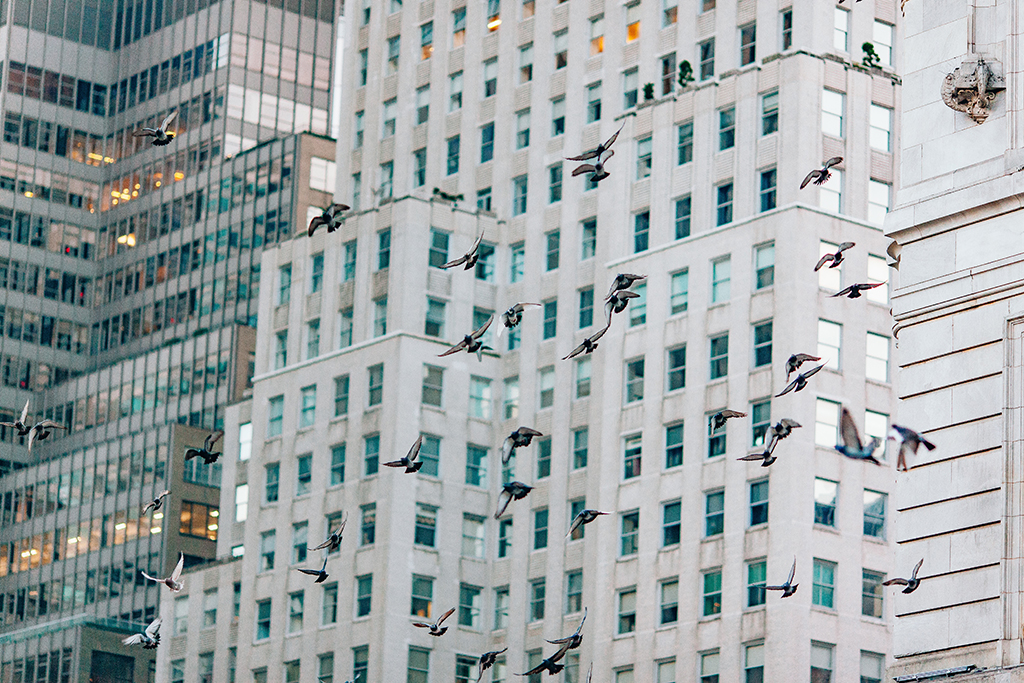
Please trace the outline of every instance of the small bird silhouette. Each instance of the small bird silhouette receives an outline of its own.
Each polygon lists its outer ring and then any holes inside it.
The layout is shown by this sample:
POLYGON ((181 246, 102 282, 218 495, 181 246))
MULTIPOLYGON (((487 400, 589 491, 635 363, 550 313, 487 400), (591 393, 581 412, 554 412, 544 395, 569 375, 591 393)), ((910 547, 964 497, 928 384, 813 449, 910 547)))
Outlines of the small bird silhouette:
POLYGON ((792 433, 792 429, 801 427, 801 425, 793 420, 784 418, 774 426, 770 427, 766 435, 768 439, 764 452, 758 453, 754 453, 737 459, 743 461, 762 461, 761 467, 768 467, 778 459, 772 455, 774 450, 780 440, 792 433))
POLYGON ((583 509, 574 518, 566 535, 566 539, 582 526, 590 523, 596 520, 599 516, 608 515, 612 513, 591 509, 583 509))
POLYGON ((175 138, 176 132, 166 130, 176 117, 178 112, 174 110, 166 117, 158 128, 143 128, 133 133, 135 137, 144 136, 153 137, 153 146, 164 146, 169 144, 175 138))
POLYGON ((470 334, 465 335, 463 340, 454 345, 444 352, 437 355, 440 357, 451 355, 460 351, 465 350, 469 353, 476 353, 478 360, 482 360, 482 353, 485 349, 490 350, 490 346, 485 346, 479 339, 483 336, 495 317, 492 314, 482 326, 470 334))
POLYGON ((170 494, 170 490, 164 490, 154 499, 145 505, 142 509, 142 514, 145 515, 149 510, 153 510, 155 512, 161 509, 164 501, 163 499, 170 494))
POLYGON ((725 426, 727 420, 731 418, 746 417, 746 413, 728 409, 725 409, 711 416, 710 421, 710 425, 713 432, 718 430, 725 426))
POLYGON ((498 508, 494 515, 495 520, 500 518, 512 500, 521 500, 534 488, 521 482, 515 481, 503 484, 501 493, 499 495, 499 501, 498 508))
POLYGON ((314 548, 308 548, 308 550, 314 551, 326 549, 329 555, 339 548, 342 541, 342 536, 347 520, 347 513, 346 513, 340 524, 339 528, 335 531, 329 534, 329 538, 314 548))
POLYGON ((397 460, 382 463, 384 466, 397 468, 398 467, 406 467, 405 473, 415 473, 422 467, 423 461, 417 460, 423 441, 423 437, 421 434, 405 456, 397 460))
POLYGON ((479 247, 482 240, 483 232, 477 238, 470 250, 465 255, 439 266, 443 269, 448 269, 465 263, 464 270, 472 269, 477 263, 479 256, 479 247))
POLYGON ((623 273, 618 273, 614 279, 605 298, 606 301, 611 299, 614 294, 618 291, 625 290, 632 286, 635 282, 646 279, 646 275, 623 273))
POLYGON ((38 422, 29 430, 27 447, 30 453, 34 441, 42 441, 49 437, 54 429, 68 430, 66 426, 62 424, 49 419, 45 419, 38 422))
POLYGON ((447 627, 441 627, 441 623, 445 621, 450 616, 455 612, 455 608, 453 607, 443 614, 432 624, 421 622, 413 622, 413 626, 421 628, 425 628, 429 629, 429 635, 439 637, 443 635, 448 629, 447 627))
POLYGON ((929 451, 934 450, 936 446, 925 439, 922 435, 915 431, 892 423, 888 439, 901 441, 898 454, 897 470, 907 471, 906 458, 907 454, 916 455, 919 445, 924 445, 929 451))
POLYGON ((192 448, 185 449, 185 460, 187 461, 197 457, 203 458, 205 464, 211 464, 217 461, 222 453, 218 452, 213 452, 212 449, 216 443, 223 435, 223 431, 216 431, 207 436, 202 449, 192 448))
POLYGON ((304 574, 317 577, 314 583, 317 584, 323 583, 327 579, 329 575, 326 571, 326 565, 329 558, 325 555, 322 567, 320 570, 315 570, 303 568, 297 568, 297 571, 304 574))
POLYGON ((174 569, 169 577, 163 579, 151 576, 145 572, 140 570, 140 573, 147 579, 158 583, 162 583, 168 587, 170 591, 175 593, 179 592, 183 589, 184 583, 179 581, 183 569, 184 557, 180 552, 179 560, 174 569))
POLYGON ((808 378, 809 378, 821 370, 827 363, 828 361, 805 372, 798 374, 796 378, 791 381, 776 397, 780 397, 792 391, 800 391, 806 387, 808 378))
POLYGON ((478 663, 478 678, 476 679, 477 683, 480 683, 484 671, 491 667, 496 661, 498 656, 506 652, 508 648, 506 647, 498 651, 491 651, 483 653, 479 658, 478 663))
POLYGON ((786 380, 789 381, 790 375, 800 367, 804 362, 821 360, 819 359, 821 358, 812 356, 808 354, 798 353, 790 356, 786 364, 787 375, 786 380))
POLYGON ((132 646, 140 644, 146 649, 153 649, 157 648, 160 642, 159 629, 163 620, 158 617, 148 625, 144 632, 134 634, 121 640, 126 646, 132 646))
POLYGON ((320 215, 314 217, 310 222, 307 232, 308 236, 312 237, 315 231, 321 226, 326 226, 328 233, 331 233, 341 227, 341 221, 339 218, 342 213, 351 209, 347 204, 335 203, 327 207, 322 207, 320 215))
POLYGON ((18 436, 23 437, 29 434, 31 427, 27 425, 28 419, 29 400, 26 400, 26 403, 18 419, 13 422, 0 422, 0 426, 11 427, 17 431, 18 436))
POLYGON ((842 444, 836 445, 834 449, 849 458, 869 461, 877 465, 882 465, 873 455, 874 452, 883 441, 878 437, 873 437, 869 443, 863 444, 851 414, 847 408, 842 407, 840 423, 840 437, 842 444))
POLYGON ((886 586, 895 585, 900 585, 907 586, 900 592, 907 594, 914 592, 919 587, 921 580, 916 577, 923 564, 924 558, 921 558, 912 571, 911 577, 907 579, 896 577, 883 582, 882 585, 886 586))
POLYGON ((788 577, 786 582, 777 586, 765 586, 765 590, 778 590, 783 592, 782 598, 790 597, 797 591, 798 585, 793 583, 795 575, 796 563, 796 559, 795 557, 788 577))
POLYGON ((502 450, 502 464, 506 466, 513 454, 516 448, 530 445, 534 437, 543 435, 542 433, 534 429, 525 426, 521 426, 514 431, 503 441, 502 450))
POLYGON ((817 263, 814 269, 815 272, 819 271, 826 263, 829 263, 829 268, 837 268, 844 260, 843 252, 855 246, 855 242, 842 242, 834 253, 827 253, 823 255, 817 263))
POLYGON ((637 292, 626 290, 620 290, 613 293, 610 298, 606 301, 605 306, 606 327, 611 325, 612 314, 621 313, 627 306, 629 299, 641 297, 637 292))
POLYGON ((830 296, 830 298, 842 297, 845 296, 851 299, 859 298, 862 296, 861 292, 886 284, 884 281, 879 283, 859 283, 851 285, 830 296))
POLYGON ((566 356, 562 360, 570 359, 581 354, 591 354, 598 346, 597 342, 607 331, 610 327, 606 325, 592 335, 586 338, 566 356))
POLYGON ((573 161, 585 161, 599 157, 609 150, 616 140, 619 134, 624 127, 625 120, 618 130, 605 142, 599 144, 597 148, 584 153, 578 156, 565 158, 566 160, 573 161))
POLYGON ((829 169, 843 162, 843 157, 831 157, 826 161, 821 169, 814 169, 808 174, 800 185, 800 189, 802 189, 812 182, 817 185, 821 185, 831 178, 831 173, 829 169))

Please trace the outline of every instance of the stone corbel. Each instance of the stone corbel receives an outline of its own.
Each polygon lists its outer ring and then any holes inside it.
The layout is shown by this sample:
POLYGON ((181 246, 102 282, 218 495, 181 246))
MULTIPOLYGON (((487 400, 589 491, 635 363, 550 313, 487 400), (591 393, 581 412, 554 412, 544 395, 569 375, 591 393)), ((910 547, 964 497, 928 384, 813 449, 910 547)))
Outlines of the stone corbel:
POLYGON ((990 108, 998 93, 1006 88, 1002 64, 995 59, 985 59, 981 54, 968 54, 958 68, 945 77, 941 90, 941 95, 945 104, 956 111, 964 112, 978 124, 984 123, 990 112, 990 108))

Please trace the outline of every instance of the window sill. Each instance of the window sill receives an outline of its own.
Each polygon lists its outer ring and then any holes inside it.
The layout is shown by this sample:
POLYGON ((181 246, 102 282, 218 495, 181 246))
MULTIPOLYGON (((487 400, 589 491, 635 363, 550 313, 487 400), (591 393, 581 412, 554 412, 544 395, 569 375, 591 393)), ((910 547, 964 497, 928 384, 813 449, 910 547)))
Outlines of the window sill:
POLYGON ((766 611, 766 607, 765 603, 760 605, 744 607, 743 612, 744 614, 751 613, 762 612, 766 611))
POLYGON ((764 530, 768 528, 768 522, 764 522, 756 525, 752 525, 747 527, 747 531, 750 532, 756 531, 760 531, 764 530))
POLYGON ((882 546, 888 547, 888 543, 885 537, 870 536, 865 534, 863 537, 864 540, 882 546))
POLYGON ((670 629, 677 628, 678 626, 678 622, 671 622, 666 624, 662 624, 655 627, 655 632, 662 631, 666 631, 670 629))
POLYGON ((832 608, 820 605, 812 604, 811 609, 812 612, 816 612, 833 616, 837 616, 838 612, 836 608, 832 608))
POLYGON ((616 562, 627 562, 636 560, 638 558, 638 554, 633 554, 626 556, 620 556, 616 558, 616 562))
POLYGON ((822 524, 818 523, 813 523, 813 529, 819 531, 836 535, 839 535, 840 533, 836 527, 822 524))
POLYGON ((343 421, 343 420, 347 421, 348 417, 347 413, 333 416, 329 421, 330 424, 332 424, 343 421))
POLYGON ((722 615, 719 612, 718 614, 706 615, 702 616, 698 619, 698 623, 705 623, 720 620, 722 615))
POLYGON ((724 532, 722 532, 709 536, 705 536, 701 538, 701 543, 717 541, 720 541, 724 539, 724 532))
POLYGON ((613 640, 623 640, 635 637, 635 631, 633 632, 621 633, 617 633, 613 635, 613 640))

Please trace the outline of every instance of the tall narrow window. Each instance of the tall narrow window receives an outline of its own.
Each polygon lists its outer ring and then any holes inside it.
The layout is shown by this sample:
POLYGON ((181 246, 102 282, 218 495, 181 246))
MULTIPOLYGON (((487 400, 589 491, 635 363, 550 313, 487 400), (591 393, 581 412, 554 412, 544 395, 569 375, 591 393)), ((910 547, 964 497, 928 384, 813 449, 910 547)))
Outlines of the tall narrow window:
MULTIPOLYGON (((666 625, 678 622, 678 589, 679 585, 677 579, 670 579, 660 583, 659 625, 666 625)), ((675 676, 665 677, 662 670, 659 666, 659 683, 675 683, 675 676)))
POLYGON ((778 91, 774 91, 765 93, 761 96, 762 110, 762 116, 761 135, 768 135, 778 131, 779 115, 779 96, 778 91))
POLYGON ((425 60, 431 57, 433 50, 433 26, 432 22, 428 22, 420 26, 421 38, 421 60, 425 60))
POLYGON ((529 146, 530 142, 530 110, 526 109, 516 113, 516 149, 522 149, 529 146))
POLYGON ((649 246, 650 218, 650 211, 645 211, 634 215, 633 253, 639 253, 647 250, 649 246))
POLYGON ((760 174, 760 187, 759 196, 761 213, 776 208, 777 173, 776 168, 764 170, 760 174))
POLYGON ((546 247, 545 262, 545 270, 550 271, 559 268, 560 232, 556 230, 548 233, 545 236, 546 247))
POLYGON ((417 125, 426 123, 429 117, 429 108, 430 92, 429 85, 416 89, 416 121, 417 125))
POLYGON ((553 39, 554 65, 554 70, 559 70, 565 68, 568 63, 568 34, 567 30, 563 30, 554 34, 553 39))
POLYGON ((494 123, 492 122, 484 125, 481 129, 481 153, 480 162, 485 163, 493 159, 494 149, 494 123))
POLYGON ((756 24, 751 23, 740 28, 740 66, 744 66, 753 63, 755 59, 756 29, 756 24))
POLYGON ((862 572, 862 615, 879 619, 883 618, 883 602, 884 590, 882 583, 885 579, 885 574, 864 569, 862 572))
POLYGON ((735 145, 735 108, 731 107, 719 111, 719 150, 732 149, 735 145))
POLYGON ((637 554, 638 550, 639 526, 639 511, 633 511, 622 514, 621 521, 620 548, 620 556, 629 556, 637 554))
POLYGON ((710 537, 723 533, 724 529, 724 491, 716 491, 705 494, 705 530, 704 537, 710 537))
MULTIPOLYGON (((714 37, 699 44, 700 76, 700 80, 706 80, 714 76, 715 45, 714 37)), ((704 0, 706 6, 709 0, 704 0)), ((714 0, 711 0, 712 6, 714 5, 714 0)))
POLYGON ((817 559, 813 559, 813 581, 812 604, 819 606, 833 609, 835 584, 835 563, 817 559))
POLYGON ((892 51, 894 31, 894 25, 876 19, 873 23, 873 44, 880 63, 885 66, 892 66, 892 51))
POLYGON ((565 130, 566 102, 565 97, 560 97, 553 100, 551 104, 552 110, 552 131, 551 136, 554 137, 564 134, 565 130))
POLYGON ((720 614, 721 610, 722 588, 722 573, 720 569, 715 569, 703 573, 703 607, 702 612, 703 616, 708 616, 720 614))
POLYGON ((869 143, 872 148, 885 152, 891 151, 891 134, 893 114, 893 109, 872 103, 870 107, 869 120, 870 124, 869 133, 869 143))
POLYGON ((426 176, 426 163, 427 157, 425 148, 421 148, 413 151, 413 187, 420 187, 425 186, 426 176))
POLYGON ((543 302, 542 339, 547 340, 555 337, 557 329, 557 298, 543 302))
POLYGON ((637 69, 633 68, 623 73, 623 86, 624 100, 623 109, 629 109, 637 106, 638 96, 639 78, 637 69))
POLYGON ((693 157, 693 122, 689 121, 681 124, 677 127, 677 164, 682 165, 691 162, 693 157))
POLYGON ((681 502, 676 501, 663 504, 662 509, 663 513, 662 532, 662 547, 665 547, 678 544, 681 538, 681 502))
POLYGON ((457 135, 447 139, 446 171, 447 175, 452 175, 459 172, 460 147, 460 136, 457 135))
POLYGON ((518 415, 519 393, 519 377, 512 377, 504 379, 503 386, 503 406, 502 410, 504 419, 515 419, 518 415))
POLYGON ((553 406, 554 400, 555 378, 554 368, 551 366, 539 369, 539 374, 538 383, 540 392, 539 395, 539 408, 547 408, 553 406))
POLYGON ((589 431, 587 426, 573 431, 573 469, 580 469, 587 466, 588 456, 588 451, 589 431))
POLYGON ((690 236, 691 228, 691 198, 689 195, 675 200, 675 218, 674 222, 675 232, 675 239, 683 239, 690 236))
POLYGON ((759 606, 765 604, 766 598, 765 592, 766 578, 766 561, 762 560, 758 560, 747 563, 747 587, 746 604, 747 608, 759 606))
POLYGON ((387 297, 385 296, 374 300, 373 316, 373 333, 375 337, 384 336, 387 332, 387 297))
POLYGON ((885 539, 886 535, 886 510, 887 494, 865 489, 863 496, 863 534, 874 538, 885 539))
POLYGON ((885 659, 885 655, 861 651, 860 658, 860 679, 861 683, 882 683, 884 670, 885 659))
POLYGON ((867 378, 883 382, 888 382, 889 340, 887 336, 867 332, 865 374, 867 378))
POLYGON ((590 20, 590 55, 594 56, 603 52, 604 45, 603 34, 604 17, 603 15, 590 20))
POLYGON ((815 426, 815 445, 830 449, 838 443, 839 403, 819 398, 816 401, 815 426))
POLYGON ((396 127, 397 103, 396 99, 391 99, 383 102, 382 121, 382 138, 394 136, 396 127))
POLYGON ((825 320, 819 319, 818 324, 818 335, 817 354, 829 369, 840 370, 842 325, 825 320))
POLYGON ((497 85, 498 66, 496 58, 492 58, 484 62, 483 67, 483 97, 486 98, 496 95, 497 85))
POLYGON ((767 432, 771 422, 771 401, 769 399, 751 403, 752 440, 750 444, 754 447, 760 447, 764 445, 767 432))
POLYGON ((518 216, 526 213, 527 205, 527 175, 521 175, 513 179, 513 215, 518 216))
POLYGON ((548 508, 534 510, 533 543, 533 550, 539 550, 547 548, 548 542, 548 508))
POLYGON ((627 361, 626 365, 625 392, 625 403, 630 403, 643 400, 644 391, 644 357, 638 359, 627 361))
POLYGON ((731 258, 727 256, 712 261, 711 266, 712 275, 711 290, 711 304, 728 302, 731 297, 730 289, 731 277, 731 258))
POLYGON ((814 524, 830 527, 835 527, 838 483, 820 478, 816 478, 814 484, 814 524))
MULTIPOLYGON (((661 58, 661 92, 662 96, 671 94, 674 90, 676 75, 676 56, 674 52, 661 58)), ((674 2, 677 0, 663 0, 666 2, 674 2)))
POLYGON ((544 619, 545 609, 546 588, 545 579, 542 578, 531 581, 529 585, 530 591, 529 621, 539 621, 544 619))
MULTIPOLYGON (((843 121, 845 106, 845 94, 824 88, 822 92, 822 113, 821 124, 823 133, 840 138, 844 136, 844 128, 843 121)), ((845 11, 836 9, 839 12, 846 13, 845 11)))
POLYGON ((793 20, 792 9, 788 9, 780 12, 780 46, 783 51, 788 49, 792 46, 793 38, 793 20))
POLYGON ((563 177, 563 167, 561 162, 548 168, 549 178, 549 203, 555 203, 561 201, 562 197, 563 177))
POLYGON ((709 376, 712 380, 726 377, 728 373, 728 334, 711 337, 709 348, 710 354, 710 369, 709 376))
POLYGON ((624 442, 624 479, 629 479, 640 476, 641 471, 642 449, 642 436, 638 434, 626 438, 624 442))
POLYGON ((753 326, 754 348, 754 367, 763 367, 771 364, 772 356, 772 321, 767 321, 753 326))
POLYGON ((762 289, 770 286, 774 284, 774 243, 769 243, 755 247, 754 261, 755 261, 755 289, 762 289))
POLYGON ((751 527, 768 523, 768 495, 769 483, 767 479, 762 481, 752 482, 749 487, 750 507, 749 524, 751 527))
POLYGON ((637 180, 649 177, 652 169, 652 137, 647 137, 637 141, 637 180))
POLYGON ((700 655, 700 679, 699 683, 719 683, 719 655, 717 651, 700 655))
POLYGON ((732 222, 733 218, 733 184, 729 182, 716 187, 716 225, 721 226, 732 222))
POLYGON ((670 282, 670 306, 671 314, 674 315, 686 311, 688 307, 688 270, 684 270, 672 274, 670 282))
POLYGON ((531 43, 519 48, 519 83, 522 84, 532 81, 533 65, 533 44, 531 43))
POLYGON ((594 287, 589 287, 584 289, 579 290, 579 308, 578 325, 579 329, 584 329, 593 325, 594 303, 594 287))
POLYGON ((635 587, 620 591, 618 594, 618 609, 617 634, 621 635, 634 632, 636 627, 637 592, 635 587))
POLYGON ((626 6, 626 42, 628 43, 639 39, 640 35, 641 21, 641 3, 636 2, 626 6))
POLYGON ((683 423, 667 426, 665 432, 665 468, 668 469, 681 465, 683 461, 683 423))
POLYGON ((884 221, 889 209, 892 186, 888 183, 883 182, 872 179, 869 180, 868 195, 868 221, 877 225, 881 225, 884 221))
POLYGON ((836 7, 834 13, 833 46, 835 50, 842 52, 847 52, 849 48, 848 40, 849 26, 849 11, 842 8, 836 7))
POLYGON ((452 18, 453 23, 452 44, 453 49, 463 46, 465 42, 466 18, 466 8, 463 7, 452 11, 452 18))
POLYGON ((601 82, 587 86, 587 123, 592 123, 601 120, 601 82))
POLYGON ((462 109, 463 82, 463 72, 459 71, 449 76, 449 112, 453 112, 462 109))

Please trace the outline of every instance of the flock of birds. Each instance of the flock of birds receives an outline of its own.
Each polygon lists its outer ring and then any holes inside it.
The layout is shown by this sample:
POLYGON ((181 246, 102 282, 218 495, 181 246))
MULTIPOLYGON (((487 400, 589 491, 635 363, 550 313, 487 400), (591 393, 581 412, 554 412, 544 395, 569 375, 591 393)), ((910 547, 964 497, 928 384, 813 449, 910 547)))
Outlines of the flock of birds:
MULTIPOLYGON (((563 360, 595 352, 602 336, 610 329, 614 315, 623 312, 631 299, 641 296, 630 289, 635 282, 646 280, 646 275, 619 273, 614 279, 605 298, 605 326, 584 339, 563 360)), ((849 409, 842 407, 839 432, 840 442, 834 449, 848 458, 882 464, 874 455, 883 440, 875 435, 868 443, 862 440, 849 409)), ((597 148, 566 160, 584 162, 571 172, 573 177, 587 174, 593 184, 610 176, 605 164, 615 154, 612 148, 623 126, 597 148)), ((541 673, 558 674, 565 666, 559 662, 569 651, 582 645, 586 609, 576 632, 564 638, 546 641, 560 647, 521 677, 541 673)), ((769 467, 778 459, 774 454, 779 443, 802 425, 785 417, 767 430, 764 451, 740 457, 740 461, 761 461, 761 467, 769 467)), ((804 363, 821 361, 819 357, 797 352, 786 361, 786 386, 776 397, 801 391, 827 363, 821 363, 789 379, 804 363)), ((893 423, 887 439, 900 441, 897 470, 907 471, 906 456, 915 454, 921 444, 931 451, 935 446, 914 430, 893 423)), ((484 350, 493 350, 481 340, 493 322, 494 316, 438 356, 445 357, 464 351, 481 359, 484 350)), ((321 225, 331 234, 342 226, 348 205, 337 202, 322 208, 309 224, 307 233, 310 238, 321 225)), ((326 551, 320 569, 296 569, 301 573, 315 577, 314 583, 321 584, 329 577, 326 568, 329 554, 340 547, 347 516, 322 544, 308 550, 326 551)), ((28 403, 16 423, 0 423, 16 429, 21 437, 28 435, 30 450, 32 442, 45 439, 52 429, 67 428, 48 419, 27 427, 28 403)), ((520 426, 503 440, 501 462, 506 466, 517 448, 530 446, 533 438, 544 435, 531 427, 520 426)), ((499 519, 514 500, 523 500, 534 487, 519 481, 503 482, 494 518, 499 519)), ((424 437, 420 436, 404 457, 382 464, 391 468, 404 468, 404 474, 415 474, 424 463, 418 458, 424 437)), ((155 648, 159 645, 161 618, 157 618, 143 631, 123 639, 124 644, 155 648)), ((516 329, 528 307, 541 307, 538 303, 520 302, 509 307, 500 317, 499 338, 502 331, 516 329)), ((152 137, 154 146, 168 145, 176 134, 167 130, 177 114, 176 110, 166 117, 159 128, 143 128, 134 135, 152 137)), ((831 178, 831 168, 843 162, 842 156, 828 159, 821 168, 810 171, 800 185, 800 190, 812 183, 820 186, 831 178)), ((202 449, 188 448, 184 459, 200 457, 209 465, 221 455, 212 450, 222 433, 218 431, 207 438, 202 449)), ((442 265, 443 270, 460 266, 469 271, 478 263, 482 233, 467 253, 442 265)), ((166 585, 171 592, 182 591, 183 554, 170 576, 161 579, 142 572, 146 579, 166 585)), ((844 241, 835 252, 823 255, 813 269, 837 268, 844 260, 844 253, 856 244, 844 241)), ((903 585, 903 593, 912 593, 921 585, 918 573, 924 563, 923 557, 915 566, 909 578, 891 578, 882 585, 903 585)), ((566 538, 582 526, 612 512, 584 508, 572 520, 566 538)), ((449 630, 441 624, 457 610, 453 606, 432 623, 412 622, 414 627, 427 629, 430 636, 441 637, 449 630)), ((797 593, 795 556, 787 580, 779 585, 766 585, 765 590, 780 591, 783 599, 797 593)), ((866 291, 886 283, 855 283, 830 296, 857 299, 866 291)), ((725 408, 709 418, 712 432, 722 428, 729 419, 746 417, 746 413, 725 408)), ((477 683, 508 647, 479 655, 477 683)), ((170 491, 165 491, 143 508, 143 513, 159 510, 170 491)), ((585 683, 591 682, 593 667, 591 663, 585 683)))

